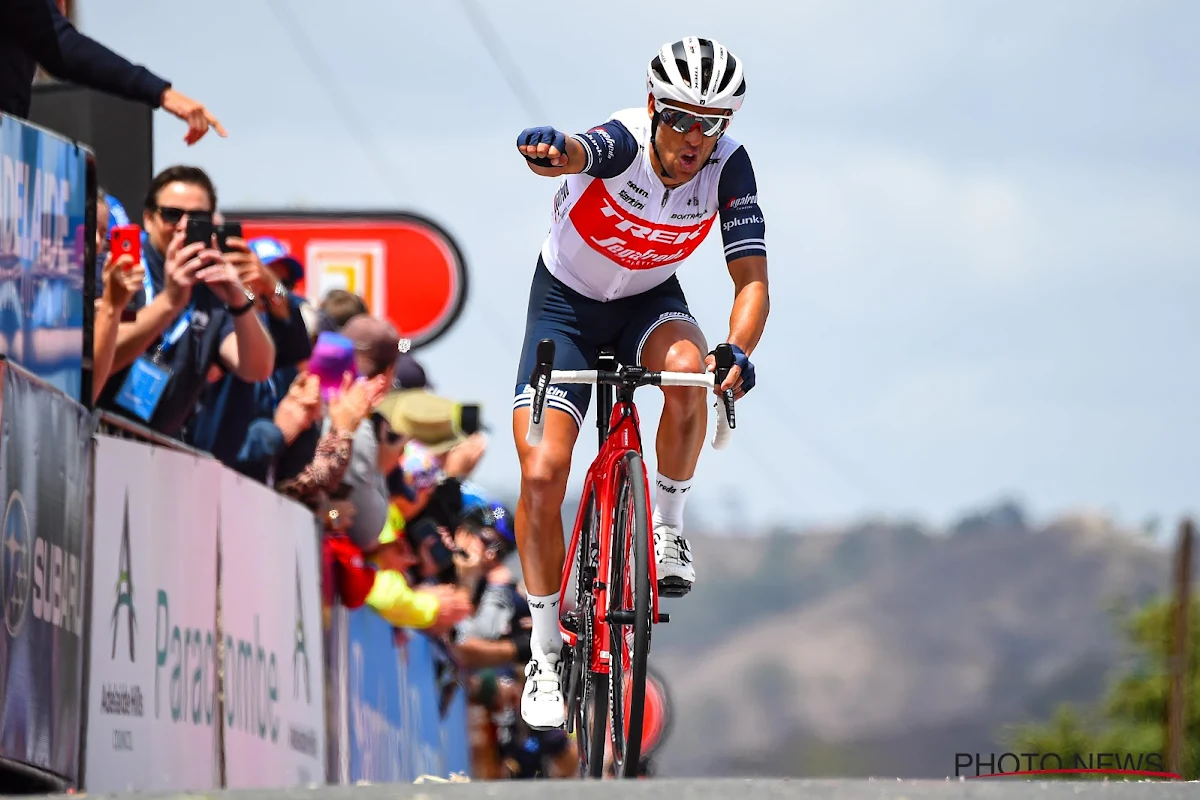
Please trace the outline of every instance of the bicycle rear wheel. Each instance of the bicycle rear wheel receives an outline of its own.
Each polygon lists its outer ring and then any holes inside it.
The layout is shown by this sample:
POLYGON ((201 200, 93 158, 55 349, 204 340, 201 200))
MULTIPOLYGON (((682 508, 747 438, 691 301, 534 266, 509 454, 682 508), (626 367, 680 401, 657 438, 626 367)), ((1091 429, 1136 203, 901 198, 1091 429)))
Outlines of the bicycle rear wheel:
POLYGON ((611 572, 608 586, 609 614, 618 613, 622 617, 617 621, 609 620, 610 656, 609 686, 611 723, 609 728, 613 773, 617 777, 637 777, 640 762, 646 693, 647 660, 650 645, 651 611, 648 518, 648 508, 645 473, 642 458, 636 451, 628 451, 617 464, 617 497, 612 532, 611 572))

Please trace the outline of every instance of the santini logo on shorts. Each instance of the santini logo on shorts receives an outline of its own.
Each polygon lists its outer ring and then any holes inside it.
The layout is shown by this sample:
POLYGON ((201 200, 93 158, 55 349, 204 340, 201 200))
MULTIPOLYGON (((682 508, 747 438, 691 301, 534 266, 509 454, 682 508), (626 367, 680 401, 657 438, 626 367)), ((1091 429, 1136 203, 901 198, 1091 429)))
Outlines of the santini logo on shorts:
POLYGON ((689 256, 703 240, 709 231, 714 218, 710 217, 695 224, 681 226, 649 222, 620 209, 602 181, 596 180, 591 183, 570 212, 571 221, 580 235, 592 249, 627 269, 633 270, 650 269, 679 261, 689 256))

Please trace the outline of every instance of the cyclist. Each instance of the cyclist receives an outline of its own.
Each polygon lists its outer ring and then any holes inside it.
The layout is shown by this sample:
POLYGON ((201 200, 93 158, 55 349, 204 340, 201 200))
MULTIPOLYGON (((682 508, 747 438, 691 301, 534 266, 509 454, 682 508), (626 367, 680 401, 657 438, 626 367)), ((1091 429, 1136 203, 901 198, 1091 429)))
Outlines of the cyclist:
MULTIPOLYGON (((765 225, 747 150, 725 134, 747 91, 742 62, 715 40, 690 37, 663 45, 647 66, 647 105, 620 111, 585 133, 568 135, 548 126, 522 130, 516 145, 536 175, 561 178, 553 203, 552 223, 533 275, 514 408, 514 430, 522 474, 515 529, 532 613, 533 633, 521 714, 532 729, 560 728, 565 720, 560 671, 559 589, 565 552, 561 512, 573 448, 590 400, 590 386, 552 386, 548 392, 542 444, 532 449, 525 442, 532 392, 528 382, 541 338, 556 342, 554 369, 590 369, 598 346, 615 343, 619 362, 658 371, 702 372, 715 362, 674 273, 717 223, 721 226, 725 258, 735 294, 727 342, 733 346, 736 365, 722 385, 739 398, 754 386, 754 369, 748 358, 760 339, 768 313, 765 225)), ((657 469, 652 529, 660 593, 667 597, 685 595, 696 578, 688 544, 682 533, 683 508, 706 433, 706 403, 703 389, 667 387, 656 441, 657 469)))

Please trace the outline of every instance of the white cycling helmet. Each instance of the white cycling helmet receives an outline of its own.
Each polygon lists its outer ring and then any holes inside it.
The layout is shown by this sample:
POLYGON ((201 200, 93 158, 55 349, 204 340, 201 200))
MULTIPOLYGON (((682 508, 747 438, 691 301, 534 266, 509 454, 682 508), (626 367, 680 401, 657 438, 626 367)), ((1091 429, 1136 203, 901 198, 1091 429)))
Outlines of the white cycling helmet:
POLYGON ((648 66, 647 77, 648 90, 656 99, 736 111, 740 109, 746 90, 742 62, 717 41, 690 36, 676 42, 664 44, 648 66))

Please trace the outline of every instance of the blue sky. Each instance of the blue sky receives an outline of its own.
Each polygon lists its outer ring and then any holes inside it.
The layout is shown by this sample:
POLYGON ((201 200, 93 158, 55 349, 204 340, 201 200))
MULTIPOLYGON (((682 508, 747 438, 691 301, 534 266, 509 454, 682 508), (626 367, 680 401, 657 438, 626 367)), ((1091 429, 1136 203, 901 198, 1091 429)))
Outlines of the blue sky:
MULTIPOLYGON (((867 514, 913 515, 936 524, 1001 495, 1015 495, 1039 517, 1086 505, 1135 524, 1154 513, 1168 520, 1200 508, 1200 368, 1195 360, 1200 331, 1200 188, 1199 5, 1185 2, 1059 0, 1055 3, 942 0, 641 4, 486 3, 287 0, 286 6, 310 43, 302 46, 273 10, 284 3, 220 1, 165 6, 147 0, 82 1, 80 28, 209 105, 231 132, 187 149, 181 123, 156 115, 155 169, 185 161, 210 170, 225 207, 398 208, 423 212, 448 228, 464 248, 474 289, 455 331, 421 354, 440 391, 485 404, 494 439, 477 477, 495 487, 515 486, 518 473, 509 414, 529 279, 547 226, 554 183, 529 174, 513 145, 517 132, 534 123, 578 131, 644 99, 644 65, 662 42, 693 33, 718 38, 745 61, 750 92, 730 134, 746 145, 755 165, 767 227, 773 313, 756 357, 760 384, 739 406, 738 429, 728 451, 704 451, 690 508, 722 523, 735 503, 751 521, 835 522, 867 514), (496 69, 465 14, 472 5, 484 10, 548 117, 526 112, 496 69)), ((725 334, 732 292, 715 235, 679 273, 692 308, 714 343, 725 334)), ((596 446, 590 426, 578 445, 575 486, 596 446)), ((646 426, 652 426, 662 405, 652 390, 639 399, 646 426)))

